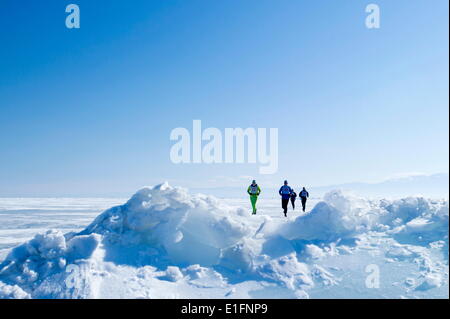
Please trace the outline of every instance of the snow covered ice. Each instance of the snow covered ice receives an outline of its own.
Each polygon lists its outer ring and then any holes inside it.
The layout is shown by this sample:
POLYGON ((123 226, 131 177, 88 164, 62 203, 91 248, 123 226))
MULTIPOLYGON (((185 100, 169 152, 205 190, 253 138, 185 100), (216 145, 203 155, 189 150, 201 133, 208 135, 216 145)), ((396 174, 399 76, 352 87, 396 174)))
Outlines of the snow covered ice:
MULTIPOLYGON (((106 210, 83 230, 55 226, 55 230, 41 231, 30 240, 8 251, 0 263, 0 298, 444 298, 448 298, 448 200, 434 200, 416 197, 393 200, 367 200, 338 191, 329 192, 305 214, 289 211, 289 218, 283 218, 278 202, 260 199, 258 215, 250 216, 250 204, 241 200, 221 200, 210 196, 189 194, 187 190, 163 184, 150 188, 143 188, 124 204, 106 210), (367 280, 374 268, 379 270, 379 288, 367 286, 367 280), (63 234, 62 229, 72 230, 63 234)), ((10 209, 15 203, 8 203, 6 208, 10 209)), ((0 229, 0 239, 5 236, 0 229)))

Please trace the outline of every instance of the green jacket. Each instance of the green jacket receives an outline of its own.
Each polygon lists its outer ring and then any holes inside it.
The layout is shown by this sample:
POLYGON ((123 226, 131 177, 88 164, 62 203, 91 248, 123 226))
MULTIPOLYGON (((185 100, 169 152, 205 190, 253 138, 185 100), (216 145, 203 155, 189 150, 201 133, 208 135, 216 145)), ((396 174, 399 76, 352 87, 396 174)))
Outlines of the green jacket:
POLYGON ((257 185, 250 185, 247 190, 247 193, 252 196, 260 196, 258 195, 262 192, 261 191, 260 187, 256 184, 257 185))

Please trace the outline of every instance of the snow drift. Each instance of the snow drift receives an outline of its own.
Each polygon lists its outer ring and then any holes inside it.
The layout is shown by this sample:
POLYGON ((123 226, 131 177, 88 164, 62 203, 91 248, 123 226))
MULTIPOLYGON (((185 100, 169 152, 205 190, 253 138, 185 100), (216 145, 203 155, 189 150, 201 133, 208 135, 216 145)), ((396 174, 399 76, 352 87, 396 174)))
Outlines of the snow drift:
POLYGON ((244 237, 248 235, 249 230, 239 218, 238 211, 219 206, 217 201, 213 198, 205 196, 189 196, 186 190, 171 187, 166 183, 153 188, 145 188, 136 193, 125 205, 114 207, 104 212, 89 226, 79 235, 96 233, 103 235, 104 239, 108 244, 133 245, 143 245, 157 249, 159 254, 163 254, 174 263, 213 265, 218 263, 222 251, 235 245, 244 237))
POLYGON ((422 198, 409 198, 391 201, 369 201, 338 191, 329 192, 324 196, 324 200, 316 205, 309 214, 299 217, 292 223, 284 225, 276 232, 289 239, 322 240, 330 241, 350 237, 373 230, 383 230, 398 235, 402 234, 415 236, 415 243, 428 243, 434 240, 448 239, 448 230, 449 214, 448 201, 433 201, 422 198))
MULTIPOLYGON (((448 286, 448 254, 444 253, 448 245, 448 201, 433 201, 422 198, 409 198, 393 201, 369 201, 336 191, 330 192, 307 214, 289 220, 249 215, 244 209, 230 207, 214 198, 203 195, 191 195, 184 189, 171 187, 166 183, 154 187, 141 189, 124 205, 112 207, 101 214, 82 232, 65 234, 51 230, 13 249, 0 265, 0 298, 196 298, 209 297, 252 298, 265 297, 306 298, 312 296, 338 296, 322 294, 332 287, 344 283, 352 276, 342 274, 347 256, 352 256, 353 263, 360 263, 362 268, 351 280, 364 276, 364 267, 369 262, 381 263, 385 268, 402 263, 411 269, 411 277, 405 278, 403 290, 390 288, 391 297, 400 297, 399 292, 421 297, 418 292, 448 286)), ((361 296, 360 289, 355 289, 355 296, 361 296)))

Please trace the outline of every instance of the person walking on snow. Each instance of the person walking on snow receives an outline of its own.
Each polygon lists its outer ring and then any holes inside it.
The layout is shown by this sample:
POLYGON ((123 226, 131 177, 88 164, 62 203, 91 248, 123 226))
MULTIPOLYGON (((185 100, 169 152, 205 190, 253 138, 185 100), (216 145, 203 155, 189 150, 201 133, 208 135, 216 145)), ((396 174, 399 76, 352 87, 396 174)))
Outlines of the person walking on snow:
POLYGON ((253 210, 252 214, 255 215, 257 211, 256 207, 256 203, 259 195, 261 192, 261 190, 259 186, 257 185, 255 180, 253 180, 251 185, 248 187, 247 192, 250 196, 250 198, 253 210))
POLYGON ((287 213, 289 201, 291 197, 292 191, 291 187, 289 186, 287 180, 285 180, 284 183, 284 185, 280 188, 279 193, 282 198, 282 207, 285 217, 287 217, 287 213))
POLYGON ((301 199, 303 212, 305 212, 306 206, 306 202, 309 196, 309 194, 306 190, 304 186, 302 190, 299 195, 299 196, 301 199))
POLYGON ((292 189, 292 193, 290 197, 291 202, 293 210, 295 210, 295 203, 297 196, 296 192, 292 189))

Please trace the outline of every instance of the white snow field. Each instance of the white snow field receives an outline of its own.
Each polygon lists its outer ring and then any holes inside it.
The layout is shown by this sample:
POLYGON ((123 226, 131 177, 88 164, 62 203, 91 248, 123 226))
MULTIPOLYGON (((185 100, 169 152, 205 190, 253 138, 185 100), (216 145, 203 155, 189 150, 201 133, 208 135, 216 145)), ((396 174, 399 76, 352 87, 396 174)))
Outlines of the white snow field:
POLYGON ((329 192, 321 199, 308 202, 310 209, 304 215, 290 209, 288 219, 282 216, 279 201, 260 199, 258 215, 250 216, 250 203, 243 199, 219 199, 204 195, 191 195, 184 189, 170 186, 165 183, 151 188, 143 188, 124 204, 119 200, 100 199, 72 200, 67 199, 35 200, 0 199, 0 298, 449 298, 448 251, 449 212, 447 199, 437 200, 414 197, 395 200, 367 200, 338 191, 329 192), (98 212, 110 205, 117 205, 96 216, 98 212))

